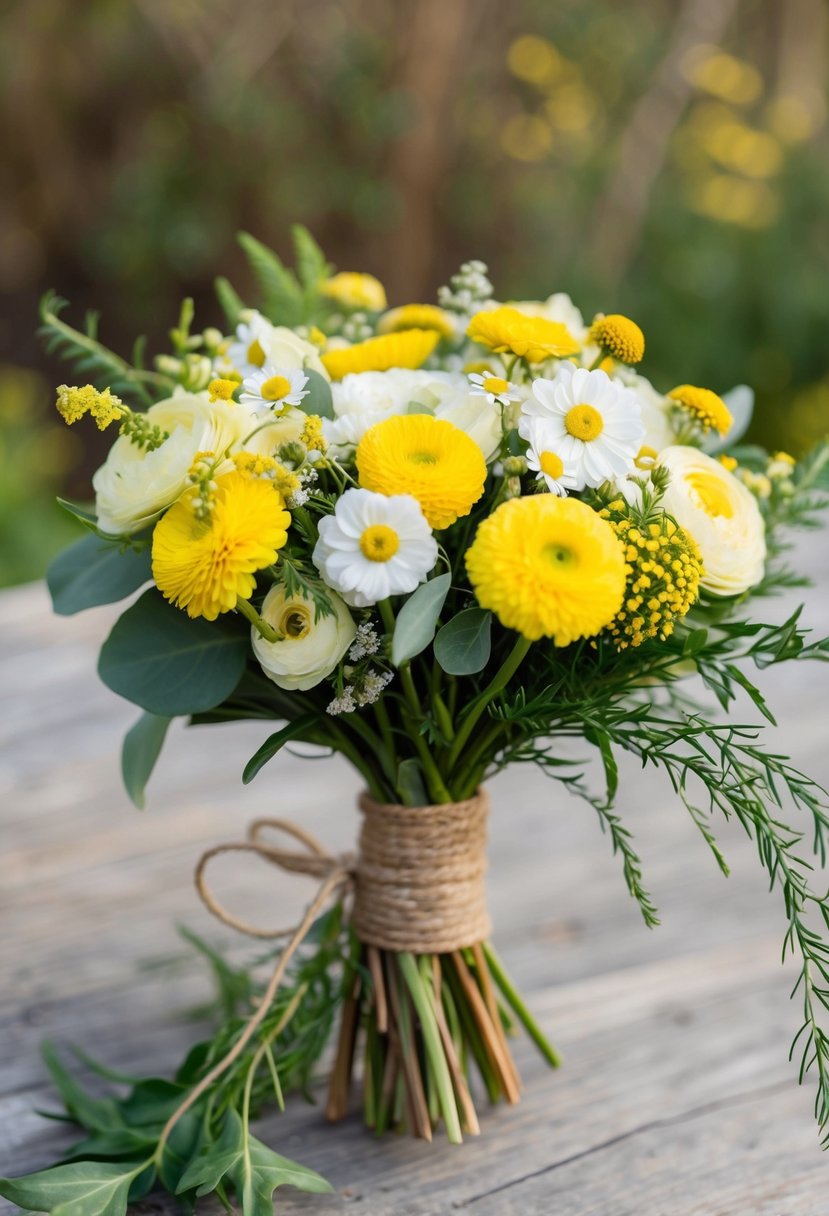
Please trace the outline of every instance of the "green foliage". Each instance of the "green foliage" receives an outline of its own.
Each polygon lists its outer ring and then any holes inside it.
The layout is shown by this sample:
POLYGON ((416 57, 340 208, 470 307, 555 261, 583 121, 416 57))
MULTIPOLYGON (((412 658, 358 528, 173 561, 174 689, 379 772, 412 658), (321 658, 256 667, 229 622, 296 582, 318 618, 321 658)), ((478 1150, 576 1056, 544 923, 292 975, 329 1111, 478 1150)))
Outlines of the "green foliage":
POLYGON ((54 611, 61 615, 71 615, 91 607, 116 602, 127 597, 151 579, 150 549, 146 541, 134 543, 106 540, 96 535, 87 535, 59 554, 52 563, 47 573, 47 583, 51 596, 54 611))
POLYGON ((301 407, 306 414, 332 419, 334 417, 333 400, 330 385, 321 375, 312 368, 305 367, 304 372, 307 378, 306 394, 301 403, 301 407))
POLYGON ((235 330, 240 320, 240 314, 245 306, 228 279, 223 276, 218 276, 213 283, 217 299, 222 309, 227 327, 231 332, 235 330))
POLYGON ((476 607, 461 611, 439 630, 434 642, 435 657, 446 674, 459 676, 473 675, 483 670, 489 660, 491 652, 491 612, 476 607))
POLYGON ((423 651, 432 642, 439 617, 450 588, 452 574, 446 573, 421 584, 405 601, 397 617, 392 642, 392 661, 397 668, 408 662, 423 651))
POLYGON ((152 714, 171 717, 206 711, 221 703, 235 688, 244 670, 248 652, 248 633, 235 621, 210 622, 202 618, 192 620, 182 611, 168 604, 155 588, 150 588, 115 624, 101 651, 98 668, 100 677, 109 688, 152 714))
POLYGON ((314 741, 314 728, 318 726, 319 718, 317 714, 312 713, 303 715, 286 724, 286 726, 271 735, 246 764, 243 774, 243 783, 249 784, 269 760, 273 758, 285 744, 294 739, 303 739, 314 741))
POLYGON ((303 296, 302 289, 294 273, 286 268, 277 254, 248 233, 239 233, 239 242, 247 257, 261 294, 261 311, 277 325, 295 326, 303 321, 303 296))
POLYGON ((113 1163, 102 1161, 80 1161, 61 1165, 18 1179, 0 1179, 0 1195, 26 1210, 50 1213, 54 1216, 125 1216, 131 1187, 143 1168, 143 1164, 113 1163))
POLYGON ((123 741, 121 766, 124 785, 128 794, 137 808, 143 809, 145 802, 145 788, 162 748, 172 718, 145 712, 128 732, 123 741))

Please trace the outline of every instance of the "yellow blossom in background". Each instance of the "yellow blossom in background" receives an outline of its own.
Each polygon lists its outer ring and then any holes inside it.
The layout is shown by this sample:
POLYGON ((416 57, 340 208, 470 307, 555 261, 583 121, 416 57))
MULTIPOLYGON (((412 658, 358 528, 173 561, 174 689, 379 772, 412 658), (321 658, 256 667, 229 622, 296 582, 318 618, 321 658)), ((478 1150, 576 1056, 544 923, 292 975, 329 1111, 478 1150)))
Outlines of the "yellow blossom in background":
POLYGON ((387 307, 387 299, 385 290, 381 282, 372 275, 356 272, 341 272, 322 282, 320 290, 324 296, 348 309, 358 309, 370 311, 381 311, 387 307))
POLYGON ((329 351, 322 355, 322 361, 332 380, 338 381, 350 373, 387 370, 391 368, 418 369, 432 353, 441 336, 434 330, 411 329, 368 339, 363 342, 329 351))
POLYGON ((376 424, 367 431, 357 447, 356 462, 361 486, 384 495, 408 494, 416 498, 431 528, 447 528, 458 518, 467 514, 482 495, 486 478, 486 464, 480 448, 471 437, 448 421, 424 414, 394 416, 376 424))
POLYGON ((114 421, 121 419, 130 412, 121 400, 111 393, 110 389, 96 390, 90 383, 82 387, 62 385, 58 387, 56 407, 69 426, 88 414, 93 417, 99 430, 104 430, 114 421))
POLYGON ((211 620, 235 607, 238 599, 248 599, 256 587, 255 573, 276 561, 278 551, 286 542, 290 518, 281 496, 269 481, 250 478, 237 470, 216 479, 211 512, 201 519, 194 511, 199 488, 189 491, 170 508, 155 527, 152 542, 152 569, 155 582, 165 598, 186 611, 190 617, 202 617, 211 620))
POLYGON ((598 345, 607 355, 627 365, 639 363, 644 356, 645 348, 644 334, 638 325, 630 319, 620 314, 609 314, 596 317, 589 331, 588 342, 598 345))
POLYGON ((733 418, 723 399, 711 390, 686 384, 678 386, 668 393, 668 397, 684 409, 701 427, 705 433, 715 429, 720 435, 726 435, 733 422, 733 418))
POLYGON ((435 305, 427 304, 408 304, 389 310, 379 319, 377 327, 379 333, 384 334, 411 329, 434 330, 444 337, 451 337, 455 330, 454 321, 445 310, 435 305))
POLYGON ((526 359, 532 363, 542 362, 551 357, 566 357, 579 352, 579 344, 563 324, 534 316, 529 316, 510 306, 502 306, 492 310, 479 312, 471 318, 466 334, 473 340, 497 353, 509 353, 526 359))
POLYGON ((493 611, 502 624, 533 641, 550 636, 557 646, 565 646, 579 638, 594 636, 612 621, 622 607, 626 578, 623 548, 610 524, 578 499, 542 494, 508 500, 479 525, 474 541, 466 555, 466 567, 479 604, 493 611))
POLYGON ((729 455, 723 454, 718 457, 718 462, 729 472, 734 472, 738 466, 738 462, 736 458, 729 455))
POLYGON ((227 378, 218 378, 209 382, 208 387, 209 399, 212 403, 218 400, 232 401, 234 393, 239 386, 241 381, 227 378))

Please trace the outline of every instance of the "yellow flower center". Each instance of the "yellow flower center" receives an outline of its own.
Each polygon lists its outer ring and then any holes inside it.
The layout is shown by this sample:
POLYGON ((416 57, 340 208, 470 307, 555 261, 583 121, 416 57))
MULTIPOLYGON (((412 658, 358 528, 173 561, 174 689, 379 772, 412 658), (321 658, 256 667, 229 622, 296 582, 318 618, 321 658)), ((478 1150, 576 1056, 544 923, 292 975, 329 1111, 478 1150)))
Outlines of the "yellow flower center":
POLYGON ((600 436, 604 428, 602 416, 595 408, 583 402, 571 408, 565 416, 565 427, 569 434, 585 442, 591 442, 600 436))
POLYGON ((731 518, 734 513, 734 508, 726 487, 718 478, 705 471, 696 471, 687 474, 687 482, 698 497, 703 508, 709 516, 731 518))
POLYGON ((379 524, 370 526, 363 531, 359 541, 361 551, 367 559, 377 562, 385 562, 391 559, 399 549, 399 535, 387 525, 379 524))
POLYGON ((310 613, 303 607, 293 604, 284 611, 278 625, 278 630, 286 639, 297 640, 304 638, 310 632, 311 626, 310 613))
POLYGON ((250 364, 261 368, 265 362, 265 353, 257 338, 249 346, 247 352, 247 359, 250 364))
POLYGON ((539 461, 540 469, 545 475, 550 477, 554 480, 558 480, 562 474, 564 469, 563 463, 558 455, 550 451, 545 451, 540 456, 539 461))
POLYGON ((658 457, 658 452, 653 448, 644 444, 640 449, 634 461, 635 466, 641 470, 648 470, 652 468, 658 457))
POLYGON ((501 377, 487 377, 483 382, 483 387, 486 392, 498 395, 507 391, 509 387, 509 382, 501 377))
POLYGON ((275 375, 266 380, 261 387, 261 395, 265 400, 276 401, 285 397, 291 390, 290 381, 285 377, 281 375, 275 375))
POLYGON ((551 543, 544 546, 543 553, 552 566, 557 567, 564 567, 569 566, 575 563, 576 559, 574 552, 562 544, 551 543))

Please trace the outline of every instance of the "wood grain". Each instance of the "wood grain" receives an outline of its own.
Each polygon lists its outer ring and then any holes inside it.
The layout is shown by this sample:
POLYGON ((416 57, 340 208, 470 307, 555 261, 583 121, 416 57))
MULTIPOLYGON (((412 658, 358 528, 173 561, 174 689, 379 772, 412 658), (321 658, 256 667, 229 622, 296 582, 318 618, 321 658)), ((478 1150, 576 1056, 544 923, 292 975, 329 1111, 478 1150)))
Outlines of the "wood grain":
MULTIPOLYGON (((646 932, 593 814, 532 771, 515 771, 494 781, 489 895, 498 951, 566 1060, 559 1072, 550 1072, 524 1038, 513 1045, 524 1086, 519 1106, 483 1112, 480 1135, 459 1147, 390 1137, 377 1142, 353 1115, 335 1127, 299 1099, 260 1125, 263 1139, 328 1176, 337 1192, 329 1198, 278 1192, 277 1210, 286 1214, 344 1212, 354 1203, 373 1216, 536 1216, 555 1211, 573 1216, 816 1216, 827 1208, 827 1168, 811 1118, 812 1090, 799 1088, 786 1051, 799 1022, 778 957, 784 921, 778 896, 769 896, 750 842, 731 825, 720 832, 733 877, 722 879, 696 830, 657 775, 623 762, 619 808, 637 838, 664 924, 646 932)), ((43 1038, 80 1046, 126 1072, 172 1069, 200 1027, 186 1015, 210 990, 204 969, 178 938, 176 924, 185 924, 243 956, 247 948, 209 920, 192 891, 192 867, 201 848, 242 834, 247 820, 260 813, 295 816, 336 850, 355 838, 357 779, 338 762, 308 764, 284 754, 247 789, 239 784, 242 765, 268 732, 261 723, 172 732, 149 791, 147 811, 134 811, 120 787, 118 753, 122 734, 138 714, 106 691, 94 675, 97 648, 117 611, 103 608, 77 618, 53 618, 42 586, 0 593, 2 743, 0 777, 4 861, 0 894, 0 1173, 14 1174, 48 1165, 73 1137, 33 1112, 57 1106, 38 1053, 43 1038)), ((825 684, 818 667, 795 666, 766 674, 764 688, 781 724, 774 743, 818 779, 827 780, 825 684)), ((241 914, 277 924, 291 921, 312 891, 307 884, 245 861, 215 868, 220 895, 241 914)), ((816 630, 829 626, 829 560, 823 543, 818 580, 805 617, 816 630)), ((172 1214, 174 1203, 154 1198, 136 1211, 172 1214)), ((221 1209, 207 1200, 198 1210, 206 1215, 221 1209)), ((804 552, 815 566, 815 537, 804 552)), ((790 604, 771 605, 777 618, 790 604)))

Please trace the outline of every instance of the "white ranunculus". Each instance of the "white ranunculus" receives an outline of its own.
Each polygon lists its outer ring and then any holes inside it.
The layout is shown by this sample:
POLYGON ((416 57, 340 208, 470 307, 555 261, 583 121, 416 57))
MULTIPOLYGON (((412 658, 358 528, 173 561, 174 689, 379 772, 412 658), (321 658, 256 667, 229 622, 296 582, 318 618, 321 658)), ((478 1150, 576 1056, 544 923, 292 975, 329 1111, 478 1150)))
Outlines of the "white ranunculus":
POLYGON ((675 442, 676 434, 672 421, 672 405, 669 399, 658 391, 647 378, 630 368, 619 365, 613 372, 612 378, 619 381, 633 391, 639 403, 641 416, 645 429, 642 445, 651 449, 658 453, 675 442))
POLYGON ((356 626, 347 606, 338 595, 328 592, 333 612, 315 619, 315 605, 300 595, 287 596, 282 585, 276 584, 266 595, 261 611, 262 618, 283 636, 280 641, 270 642, 263 638, 256 628, 252 628, 252 647, 265 675, 281 688, 289 690, 307 690, 317 685, 336 668, 355 638, 356 626))
POLYGON ((288 327, 276 326, 255 310, 247 310, 243 313, 227 355, 230 364, 245 378, 253 374, 267 362, 278 368, 291 369, 311 368, 329 381, 330 377, 321 360, 318 348, 311 342, 302 338, 288 327))
POLYGON ((693 537, 699 547, 703 564, 702 587, 715 596, 730 596, 743 593, 762 579, 766 555, 765 525, 756 501, 748 489, 717 461, 695 448, 681 445, 672 445, 663 450, 657 463, 670 471, 670 480, 664 499, 665 510, 693 537))
POLYGON ((104 463, 93 476, 98 526, 103 532, 115 535, 135 532, 149 523, 178 498, 188 486, 188 474, 197 452, 221 453, 237 448, 257 424, 250 413, 236 403, 220 400, 211 403, 206 392, 194 393, 178 390, 173 396, 149 407, 147 419, 168 433, 168 438, 157 448, 149 451, 122 435, 115 441, 104 463))

